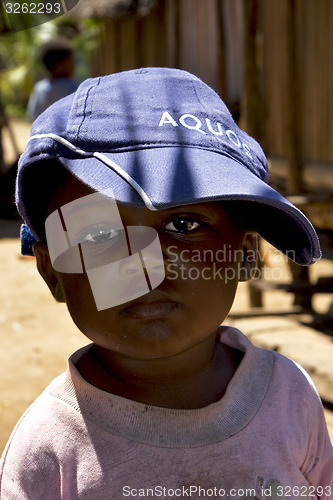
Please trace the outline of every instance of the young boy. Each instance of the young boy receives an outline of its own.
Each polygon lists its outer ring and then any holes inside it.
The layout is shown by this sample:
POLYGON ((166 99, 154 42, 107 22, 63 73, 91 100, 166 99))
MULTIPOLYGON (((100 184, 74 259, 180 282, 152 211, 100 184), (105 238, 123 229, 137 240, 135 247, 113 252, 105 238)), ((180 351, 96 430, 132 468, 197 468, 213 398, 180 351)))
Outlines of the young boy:
POLYGON ((54 104, 35 121, 29 143, 20 161, 17 183, 17 205, 35 240, 33 247, 39 271, 56 299, 66 303, 75 324, 92 343, 70 356, 67 372, 54 380, 18 422, 1 460, 1 499, 98 500, 129 498, 233 498, 240 500, 331 498, 333 485, 333 455, 318 394, 304 371, 281 355, 255 347, 239 330, 221 325, 230 310, 239 280, 250 279, 254 269, 257 232, 300 264, 308 265, 320 258, 320 248, 315 231, 304 215, 268 185, 267 162, 259 144, 238 128, 227 109, 215 92, 193 75, 175 69, 147 68, 84 81, 75 93, 54 104))
POLYGON ((47 42, 42 46, 40 55, 41 61, 47 74, 45 78, 39 81, 35 84, 27 106, 27 116, 29 120, 34 121, 45 109, 58 100, 76 91, 78 84, 73 78, 75 71, 75 56, 72 48, 67 41, 59 39, 47 42))

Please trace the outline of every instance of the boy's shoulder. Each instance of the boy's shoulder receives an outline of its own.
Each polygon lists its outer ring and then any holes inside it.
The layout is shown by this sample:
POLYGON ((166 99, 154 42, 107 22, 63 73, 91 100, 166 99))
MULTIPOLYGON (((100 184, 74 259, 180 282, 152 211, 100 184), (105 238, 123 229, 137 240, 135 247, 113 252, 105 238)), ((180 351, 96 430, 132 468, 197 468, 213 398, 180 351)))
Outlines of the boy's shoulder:
POLYGON ((298 364, 280 353, 255 346, 250 339, 238 330, 233 328, 228 328, 222 334, 223 341, 243 350, 244 354, 243 360, 229 386, 234 396, 241 395, 243 399, 248 398, 250 409, 256 399, 257 402, 256 410, 253 414, 252 424, 262 426, 266 421, 266 426, 270 427, 271 431, 279 429, 291 440, 302 440, 307 435, 310 428, 315 437, 319 431, 320 436, 324 436, 325 424, 323 406, 316 388, 309 374, 298 364))
POLYGON ((63 401, 53 395, 52 390, 53 387, 65 387, 66 374, 64 373, 53 380, 26 410, 17 423, 8 442, 7 447, 12 445, 13 442, 19 442, 22 447, 28 442, 30 448, 43 448, 45 443, 49 443, 61 435, 64 440, 65 436, 68 419, 74 424, 76 419, 76 411, 63 401))
POLYGON ((292 394, 291 401, 297 399, 301 398, 305 401, 309 398, 320 399, 316 388, 309 374, 298 363, 278 352, 257 346, 251 342, 250 338, 234 327, 221 327, 221 341, 232 347, 240 350, 244 352, 244 365, 243 367, 244 377, 249 376, 252 371, 252 376, 256 378, 265 377, 267 380, 267 386, 274 387, 275 394, 289 399, 292 394))

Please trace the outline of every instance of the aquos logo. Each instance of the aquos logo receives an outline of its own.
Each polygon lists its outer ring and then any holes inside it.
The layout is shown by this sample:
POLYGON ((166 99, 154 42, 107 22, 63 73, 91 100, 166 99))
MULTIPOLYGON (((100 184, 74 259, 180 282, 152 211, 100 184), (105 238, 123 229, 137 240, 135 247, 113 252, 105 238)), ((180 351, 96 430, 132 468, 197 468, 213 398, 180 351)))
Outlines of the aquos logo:
POLYGON ((247 156, 252 159, 250 147, 245 143, 241 141, 238 135, 232 130, 223 128, 222 124, 218 121, 213 124, 209 118, 205 118, 204 122, 194 115, 186 113, 180 116, 178 124, 169 111, 164 111, 159 123, 159 127, 170 125, 177 127, 180 125, 186 128, 200 133, 204 135, 212 134, 215 136, 222 138, 226 137, 232 144, 240 149, 243 149, 247 156))

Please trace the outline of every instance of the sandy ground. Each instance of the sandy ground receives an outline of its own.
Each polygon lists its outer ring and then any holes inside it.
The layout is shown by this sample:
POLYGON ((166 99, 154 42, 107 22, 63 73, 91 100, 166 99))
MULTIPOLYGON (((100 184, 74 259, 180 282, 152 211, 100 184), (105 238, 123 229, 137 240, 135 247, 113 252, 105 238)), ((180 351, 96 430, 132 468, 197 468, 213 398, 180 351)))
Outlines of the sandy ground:
MULTIPOLYGON (((35 258, 21 258, 18 238, 1 238, 0 243, 0 271, 1 277, 0 300, 0 378, 1 382, 0 403, 0 449, 2 449, 14 425, 23 412, 53 378, 65 370, 68 356, 76 349, 87 343, 82 335, 73 324, 64 305, 56 303, 36 271, 35 258)), ((4 224, 0 220, 0 228, 1 223, 13 231, 18 229, 16 223, 4 224)))
MULTIPOLYGON (((0 401, 0 452, 1 452, 16 422, 25 410, 53 378, 65 370, 68 356, 79 347, 84 345, 88 342, 72 323, 65 306, 54 301, 36 269, 34 258, 24 258, 20 257, 19 230, 19 221, 10 222, 0 219, 0 273, 1 277, 0 298, 0 378, 1 382, 0 401)), ((279 311, 289 309, 292 304, 292 297, 282 292, 265 293, 264 309, 277 310, 273 320, 283 325, 283 319, 279 320, 279 311)), ((233 309, 235 313, 245 313, 249 310, 247 285, 241 285, 233 309)), ((315 265, 314 275, 333 275, 333 262, 325 260, 315 265)), ((321 296, 316 299, 315 307, 321 312, 327 311, 332 301, 332 296, 321 296)), ((289 279, 284 261, 278 263, 273 260, 268 265, 268 270, 280 266, 282 272, 277 279, 289 279)), ((28 136, 29 131, 26 124, 19 125, 17 135, 22 145, 28 136)), ((328 372, 333 373, 333 359, 328 351, 324 364, 328 372)), ((333 414, 326 410, 326 416, 330 434, 333 440, 333 414)), ((257 330, 258 320, 246 320, 246 328, 257 330)), ((310 351, 316 347, 316 337, 311 337, 310 351)), ((288 339, 284 348, 293 346, 288 339)), ((232 320, 237 325, 238 320, 232 320)), ((329 386, 328 391, 333 392, 329 386)))

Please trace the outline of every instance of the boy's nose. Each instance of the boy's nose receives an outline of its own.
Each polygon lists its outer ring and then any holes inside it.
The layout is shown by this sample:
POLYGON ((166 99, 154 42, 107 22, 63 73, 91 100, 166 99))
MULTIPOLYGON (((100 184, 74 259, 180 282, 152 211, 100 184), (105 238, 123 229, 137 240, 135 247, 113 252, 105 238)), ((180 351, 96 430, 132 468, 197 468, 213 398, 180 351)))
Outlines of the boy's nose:
POLYGON ((133 255, 137 255, 139 259, 134 259, 132 268, 131 260, 126 261, 122 261, 122 272, 126 273, 127 276, 139 274, 143 272, 147 274, 149 285, 153 288, 159 285, 164 278, 165 274, 163 256, 158 234, 156 230, 150 227, 127 226, 128 237, 131 249, 133 255))

